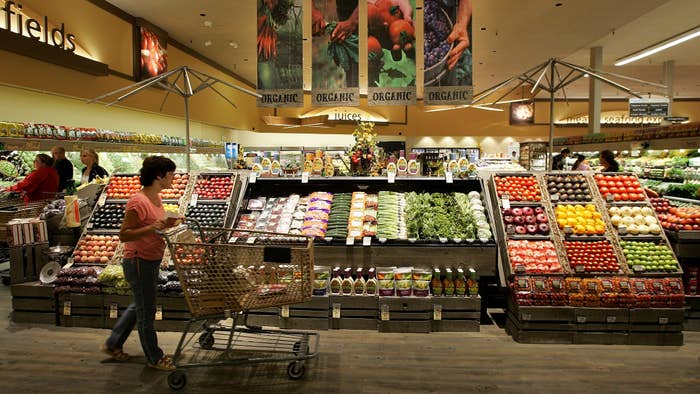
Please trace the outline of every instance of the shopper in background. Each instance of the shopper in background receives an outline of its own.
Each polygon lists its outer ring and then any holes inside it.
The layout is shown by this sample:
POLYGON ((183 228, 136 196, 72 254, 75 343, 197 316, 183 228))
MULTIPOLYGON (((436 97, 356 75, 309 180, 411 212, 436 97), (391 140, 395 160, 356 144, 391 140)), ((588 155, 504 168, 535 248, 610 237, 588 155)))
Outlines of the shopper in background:
POLYGON ((85 166, 82 171, 81 184, 85 184, 93 181, 96 177, 105 178, 109 176, 108 172, 104 168, 99 165, 99 159, 98 155, 94 149, 86 148, 81 151, 80 158, 81 161, 85 166))
POLYGON ((585 156, 581 154, 576 154, 576 160, 572 167, 573 172, 574 171, 589 171, 590 167, 587 160, 585 156))
POLYGON ((562 149, 561 153, 556 155, 552 158, 552 170, 563 170, 564 168, 565 160, 570 154, 570 150, 567 148, 563 148, 565 149, 562 149))
POLYGON ((601 172, 619 172, 619 163, 615 160, 615 156, 613 152, 609 150, 603 150, 600 153, 599 159, 600 157, 601 172))
POLYGON ((46 154, 37 154, 34 161, 35 169, 20 182, 6 189, 7 191, 24 192, 24 201, 27 203, 46 199, 53 198, 58 191, 59 179, 59 174, 53 167, 53 159, 46 154))
POLYGON ((58 146, 54 146, 51 150, 52 155, 54 162, 54 167, 59 175, 59 181, 58 190, 62 191, 67 187, 67 182, 73 178, 73 166, 71 162, 66 158, 65 154, 66 152, 64 147, 58 146))
POLYGON ((137 326, 141 344, 149 366, 158 370, 170 371, 175 369, 172 358, 164 354, 159 347, 154 324, 156 308, 156 296, 159 267, 164 253, 165 241, 155 232, 174 226, 179 218, 166 217, 159 193, 163 189, 170 188, 173 180, 176 166, 173 161, 162 156, 151 156, 144 159, 140 173, 140 179, 143 189, 131 197, 127 203, 124 220, 120 230, 120 240, 125 243, 124 248, 123 271, 133 293, 133 301, 116 323, 109 338, 102 346, 102 351, 108 354, 117 361, 126 361, 130 356, 122 351, 123 345, 134 327, 137 326))

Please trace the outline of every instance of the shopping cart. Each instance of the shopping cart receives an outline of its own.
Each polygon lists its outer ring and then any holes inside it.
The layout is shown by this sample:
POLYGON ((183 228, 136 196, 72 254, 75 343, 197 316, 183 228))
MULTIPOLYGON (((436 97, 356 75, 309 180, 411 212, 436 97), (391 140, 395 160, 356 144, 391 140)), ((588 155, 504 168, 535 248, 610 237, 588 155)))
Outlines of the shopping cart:
POLYGON ((247 324, 248 311, 308 301, 312 293, 313 255, 313 239, 308 237, 221 228, 202 228, 192 220, 164 234, 171 257, 178 273, 185 299, 192 316, 187 323, 173 357, 177 369, 168 376, 168 384, 173 390, 182 389, 188 380, 183 369, 195 367, 233 365, 255 363, 288 362, 287 372, 290 379, 299 379, 305 374, 305 361, 318 355, 319 335, 313 332, 265 329, 247 324), (217 234, 214 238, 204 239, 204 232, 217 234))

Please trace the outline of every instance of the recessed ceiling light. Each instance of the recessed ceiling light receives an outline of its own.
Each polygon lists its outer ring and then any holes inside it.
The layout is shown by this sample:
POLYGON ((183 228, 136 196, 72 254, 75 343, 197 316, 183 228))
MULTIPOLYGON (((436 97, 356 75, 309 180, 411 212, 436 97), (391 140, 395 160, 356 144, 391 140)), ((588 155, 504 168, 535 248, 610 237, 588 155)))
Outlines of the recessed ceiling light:
POLYGON ((555 7, 559 7, 563 5, 563 3, 557 3, 556 2, 555 7))
POLYGON ((214 43, 210 40, 208 40, 204 42, 204 45, 207 47, 211 46, 214 43))
POLYGON ((213 26, 213 22, 209 20, 205 20, 203 23, 204 26, 208 28, 211 28, 213 26))
POLYGON ((205 17, 206 15, 206 13, 200 13, 200 16, 205 17))
POLYGON ((486 27, 481 27, 482 32, 483 31, 487 30, 486 27))
POLYGON ((229 44, 229 46, 235 49, 236 49, 240 46, 239 45, 238 43, 234 41, 230 41, 229 44))

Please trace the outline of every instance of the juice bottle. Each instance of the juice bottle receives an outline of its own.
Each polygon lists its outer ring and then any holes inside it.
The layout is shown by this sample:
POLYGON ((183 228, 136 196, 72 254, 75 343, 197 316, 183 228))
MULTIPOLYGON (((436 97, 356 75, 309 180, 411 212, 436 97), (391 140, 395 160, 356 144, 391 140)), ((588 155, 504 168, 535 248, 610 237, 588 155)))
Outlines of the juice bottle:
POLYGON ((409 157, 408 167, 407 168, 407 172, 409 176, 418 176, 420 172, 420 165, 417 159, 417 154, 415 153, 411 153, 409 157))
POLYGON ((335 172, 335 168, 333 164, 331 156, 326 156, 326 159, 323 172, 325 177, 330 177, 334 176, 335 172))
POLYGON ((387 175, 392 174, 396 177, 397 172, 397 168, 396 159, 393 155, 389 157, 387 167, 387 175))
POLYGON ((323 155, 322 151, 318 150, 317 149, 315 156, 313 160, 312 167, 313 175, 320 176, 323 174, 324 164, 323 155))
POLYGON ((455 289, 453 279, 452 272, 453 271, 449 268, 446 269, 446 275, 444 280, 443 278, 443 287, 445 296, 453 296, 454 294, 455 289))
POLYGON ((279 153, 274 153, 273 156, 271 164, 271 169, 270 171, 272 176, 281 176, 282 174, 282 170, 281 165, 279 161, 279 153))
POLYGON ((351 274, 351 268, 346 268, 344 271, 343 279, 341 283, 341 291, 342 295, 351 295, 353 294, 354 286, 354 281, 351 274))
POLYGON ((465 280, 464 272, 462 268, 458 268, 457 271, 457 275, 454 281, 455 289, 455 295, 458 296, 465 296, 467 292, 467 284, 465 280))
POLYGON ((312 153, 307 153, 305 159, 303 166, 302 172, 306 172, 310 175, 312 174, 313 170, 313 166, 314 154, 312 153))
POLYGON ((458 164, 459 170, 460 175, 466 176, 468 172, 469 162, 468 158, 466 156, 466 150, 461 148, 460 152, 460 156, 458 160, 458 164))
POLYGON ((261 163, 261 176, 268 176, 271 174, 271 170, 272 162, 270 158, 270 152, 265 152, 265 156, 262 158, 261 163))
POLYGON ((469 268, 469 277, 467 281, 468 292, 469 296, 477 296, 479 292, 479 287, 477 277, 477 273, 475 269, 473 268, 469 268))
POLYGON ((262 168, 259 157, 255 157, 254 162, 251 168, 251 170, 256 174, 256 178, 260 176, 262 172, 262 168))
POLYGON ((397 168, 397 172, 399 176, 405 176, 407 173, 408 167, 408 163, 405 157, 405 152, 404 150, 400 150, 399 157, 396 164, 397 168))
POLYGON ((442 296, 443 294, 443 285, 440 277, 441 277, 440 269, 439 268, 435 268, 433 272, 432 280, 431 281, 432 295, 435 296, 442 296))
POLYGON ((331 280, 330 284, 331 294, 334 295, 340 295, 341 293, 342 282, 340 268, 336 266, 333 270, 333 277, 331 280))
POLYGON ((366 282, 363 276, 363 268, 357 268, 356 273, 356 277, 354 283, 354 295, 365 295, 366 283, 366 282))
POLYGON ((365 284, 365 294, 369 296, 373 296, 377 294, 378 283, 375 274, 375 268, 370 268, 368 272, 368 278, 365 284))
POLYGON ((450 153, 449 155, 450 159, 447 165, 446 171, 452 172, 453 175, 457 175, 459 168, 457 158, 458 160, 458 154, 456 153, 450 153))

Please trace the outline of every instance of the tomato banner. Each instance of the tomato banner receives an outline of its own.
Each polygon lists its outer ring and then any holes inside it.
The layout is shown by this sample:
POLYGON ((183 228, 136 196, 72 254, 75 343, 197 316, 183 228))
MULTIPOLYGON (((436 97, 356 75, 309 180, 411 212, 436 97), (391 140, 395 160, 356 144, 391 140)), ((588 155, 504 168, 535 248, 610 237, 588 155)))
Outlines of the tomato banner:
POLYGON ((368 58, 368 105, 416 105, 416 71, 415 28, 414 24, 416 0, 367 0, 367 12, 368 34, 367 40, 368 58))
POLYGON ((263 96, 257 99, 258 107, 298 107, 303 106, 303 76, 302 71, 303 57, 302 44, 303 40, 302 27, 302 6, 303 0, 258 0, 257 23, 257 67, 258 75, 257 92, 263 96))
POLYGON ((317 106, 359 106, 359 44, 358 27, 359 19, 358 0, 312 0, 311 20, 312 26, 312 105, 317 106))
POLYGON ((471 28, 472 0, 424 0, 424 101, 426 105, 470 104, 473 96, 472 73, 472 41, 471 28))

